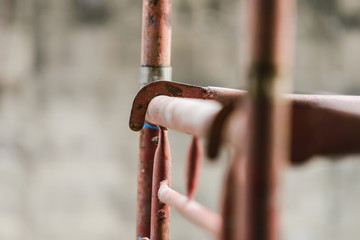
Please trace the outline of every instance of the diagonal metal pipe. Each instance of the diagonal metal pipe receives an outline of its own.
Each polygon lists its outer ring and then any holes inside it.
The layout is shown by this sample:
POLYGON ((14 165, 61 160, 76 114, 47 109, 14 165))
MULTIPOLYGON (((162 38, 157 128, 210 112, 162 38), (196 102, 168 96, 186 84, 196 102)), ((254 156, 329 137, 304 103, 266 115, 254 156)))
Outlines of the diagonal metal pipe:
POLYGON ((208 233, 215 237, 219 236, 221 228, 221 215, 214 213, 203 206, 202 205, 175 191, 169 187, 166 181, 165 181, 160 184, 159 192, 158 190, 158 196, 161 201, 167 204, 175 209, 188 220, 200 227, 208 233))

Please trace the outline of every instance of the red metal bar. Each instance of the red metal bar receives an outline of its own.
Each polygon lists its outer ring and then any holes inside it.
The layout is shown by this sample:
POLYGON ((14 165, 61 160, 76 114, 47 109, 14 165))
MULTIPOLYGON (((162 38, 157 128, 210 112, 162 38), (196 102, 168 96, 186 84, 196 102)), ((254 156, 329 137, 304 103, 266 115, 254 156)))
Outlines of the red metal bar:
MULTIPOLYGON (((242 102, 246 100, 248 96, 247 92, 242 90, 225 88, 211 87, 203 87, 167 81, 158 81, 148 84, 139 91, 134 100, 132 106, 129 124, 131 129, 135 131, 142 129, 144 122, 147 108, 150 102, 154 97, 162 95, 169 96, 187 98, 192 98, 216 100, 228 108, 228 106, 237 101, 242 102)), ((285 94, 284 96, 291 104, 295 111, 305 105, 313 108, 316 107, 321 114, 324 108, 331 109, 340 109, 344 111, 359 113, 360 97, 358 96, 330 95, 314 95, 292 94, 285 94)), ((231 111, 234 106, 233 106, 227 110, 231 111)), ((303 116, 300 120, 304 119, 303 116)))
MULTIPOLYGON (((360 122, 360 96, 324 95, 308 95, 284 94, 285 99, 292 106, 291 117, 291 162, 294 164, 304 163, 313 156, 320 155, 342 155, 360 152, 360 134, 359 136, 360 122)), ((234 109, 235 105, 231 104, 224 107, 216 117, 212 125, 208 139, 208 154, 210 158, 215 158, 222 141, 224 123, 234 109)), ((245 99, 245 94, 240 97, 245 99)), ((239 136, 238 143, 242 140, 239 136)))
POLYGON ((311 157, 315 155, 339 155, 355 153, 359 153, 360 149, 360 118, 360 96, 348 96, 332 95, 328 96, 314 95, 289 95, 288 98, 292 104, 292 128, 291 159, 292 163, 297 164, 304 163, 311 157))
POLYGON ((157 149, 155 153, 153 175, 152 201, 151 204, 151 225, 150 240, 169 240, 170 211, 170 207, 164 203, 159 200, 158 196, 158 192, 160 187, 160 182, 165 181, 170 187, 171 183, 171 156, 170 147, 167 136, 167 129, 162 127, 160 129, 160 135, 157 149))
POLYGON ((171 47, 171 0, 143 0, 142 37, 141 66, 161 67, 170 67, 171 47))
POLYGON ((151 101, 147 110, 146 117, 147 121, 179 131, 184 132, 199 137, 205 137, 212 123, 213 119, 221 109, 221 105, 217 102, 213 101, 208 101, 197 99, 173 98, 175 97, 158 96, 151 101))
POLYGON ((153 129, 148 127, 143 129, 140 133, 139 159, 138 164, 138 189, 137 206, 137 210, 136 233, 137 237, 136 239, 144 237, 150 237, 151 211, 151 202, 153 165, 155 152, 157 147, 157 139, 159 134, 159 130, 157 128, 153 129))
POLYGON ((286 80, 288 80, 291 63, 291 54, 293 14, 294 0, 250 0, 250 40, 251 48, 249 79, 249 93, 247 101, 247 107, 249 122, 246 134, 249 140, 249 146, 245 154, 246 180, 246 216, 245 239, 258 240, 274 240, 279 239, 278 232, 278 194, 279 188, 278 183, 279 175, 282 169, 282 165, 288 160, 289 140, 288 134, 290 129, 289 120, 290 115, 285 102, 279 94, 286 89, 286 80))
POLYGON ((175 191, 169 188, 166 182, 162 182, 159 189, 158 196, 161 201, 176 209, 176 210, 188 220, 200 227, 213 236, 218 237, 220 232, 221 226, 221 219, 220 215, 212 212, 204 207, 198 203, 175 191))
MULTIPOLYGON (((291 160, 294 164, 304 162, 314 155, 322 155, 360 153, 360 114, 355 111, 350 112, 333 109, 328 106, 335 102, 344 106, 353 107, 360 105, 360 96, 321 96, 299 95, 286 95, 286 98, 293 107, 291 119, 292 123, 291 154, 291 160)), ((215 135, 222 142, 229 143, 238 149, 245 149, 246 138, 241 133, 246 132, 246 115, 245 108, 237 109, 219 124, 215 120, 222 111, 221 106, 218 102, 196 99, 187 99, 161 96, 153 98, 149 105, 146 117, 147 121, 199 137, 208 137, 209 133, 215 128, 223 129, 221 135, 215 135)))

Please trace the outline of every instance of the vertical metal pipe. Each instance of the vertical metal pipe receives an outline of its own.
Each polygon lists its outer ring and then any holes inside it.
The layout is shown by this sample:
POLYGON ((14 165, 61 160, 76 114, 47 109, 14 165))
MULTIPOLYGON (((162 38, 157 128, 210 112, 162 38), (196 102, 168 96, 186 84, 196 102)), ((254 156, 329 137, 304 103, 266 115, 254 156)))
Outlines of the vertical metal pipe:
MULTIPOLYGON (((153 81, 162 80, 171 81, 170 55, 171 41, 171 0, 143 0, 142 31, 141 59, 140 78, 140 85, 141 87, 153 81)), ((146 122, 143 129, 140 134, 138 173, 138 182, 136 240, 145 237, 150 237, 152 189, 152 182, 154 155, 156 148, 154 141, 159 136, 159 132, 158 128, 147 123, 146 122)))
POLYGON ((143 5, 142 38, 141 66, 160 67, 170 67, 171 34, 171 0, 144 0, 143 5))
POLYGON ((161 181, 165 181, 168 186, 171 187, 171 156, 170 147, 167 136, 167 129, 162 127, 160 129, 160 135, 157 149, 155 153, 154 161, 153 178, 152 198, 151 207, 151 225, 150 240, 169 240, 170 211, 170 207, 166 204, 160 201, 158 195, 161 181))
POLYGON ((280 95, 286 88, 291 68, 291 53, 294 0, 250 0, 250 40, 251 46, 248 105, 249 117, 249 139, 248 156, 246 165, 247 183, 247 216, 246 239, 257 240, 273 240, 278 239, 278 198, 277 200, 279 175, 283 163, 288 160, 289 143, 289 112, 285 102, 280 95))
POLYGON ((157 147, 157 141, 159 133, 158 127, 153 127, 150 125, 145 125, 145 128, 142 129, 139 136, 140 138, 138 169, 138 182, 137 203, 136 240, 143 237, 150 237, 151 211, 151 205, 152 183, 153 165, 155 152, 157 147))

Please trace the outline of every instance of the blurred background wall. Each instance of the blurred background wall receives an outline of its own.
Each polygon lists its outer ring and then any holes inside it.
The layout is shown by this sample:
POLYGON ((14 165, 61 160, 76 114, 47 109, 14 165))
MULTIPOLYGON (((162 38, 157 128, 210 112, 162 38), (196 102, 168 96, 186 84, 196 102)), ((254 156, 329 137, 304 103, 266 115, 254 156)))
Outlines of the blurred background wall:
MULTIPOLYGON (((103 240, 134 239, 135 233, 137 147, 138 135, 128 129, 128 119, 132 100, 138 89, 138 69, 140 61, 141 0, 0 0, 0 240, 103 240)), ((360 237, 359 219, 360 215, 360 156, 349 156, 338 162, 330 162, 323 158, 317 158, 308 165, 286 170, 282 209, 282 240, 338 240, 354 240, 360 237)), ((298 5, 294 92, 305 93, 360 94, 360 2, 356 0, 299 0, 298 5)), ((237 47, 238 42, 242 43, 246 34, 238 30, 240 19, 246 18, 246 11, 236 0, 173 0, 173 31, 172 60, 174 80, 193 84, 245 88, 244 55, 241 47, 237 47)), ((219 196, 228 152, 224 151, 220 160, 215 163, 205 163, 197 200, 218 212, 220 201, 219 196)), ((186 135, 170 131, 173 156, 173 188, 184 193, 184 161, 190 138, 186 135)), ((206 235, 172 211, 171 239, 209 239, 206 235)))

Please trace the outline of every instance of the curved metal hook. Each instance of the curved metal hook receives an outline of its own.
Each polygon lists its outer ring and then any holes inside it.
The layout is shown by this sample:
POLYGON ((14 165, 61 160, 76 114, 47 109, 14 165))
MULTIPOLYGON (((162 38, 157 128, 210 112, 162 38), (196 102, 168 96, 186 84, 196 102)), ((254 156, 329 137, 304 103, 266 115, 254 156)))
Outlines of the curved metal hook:
POLYGON ((174 82, 166 81, 159 81, 148 84, 139 91, 134 100, 132 106, 129 124, 130 128, 134 131, 138 131, 142 129, 145 119, 147 108, 151 100, 155 97, 160 95, 164 95, 174 97, 188 98, 205 99, 211 99, 216 100, 223 104, 225 104, 230 101, 240 96, 244 91, 232 89, 213 87, 203 87, 192 85, 174 82))

